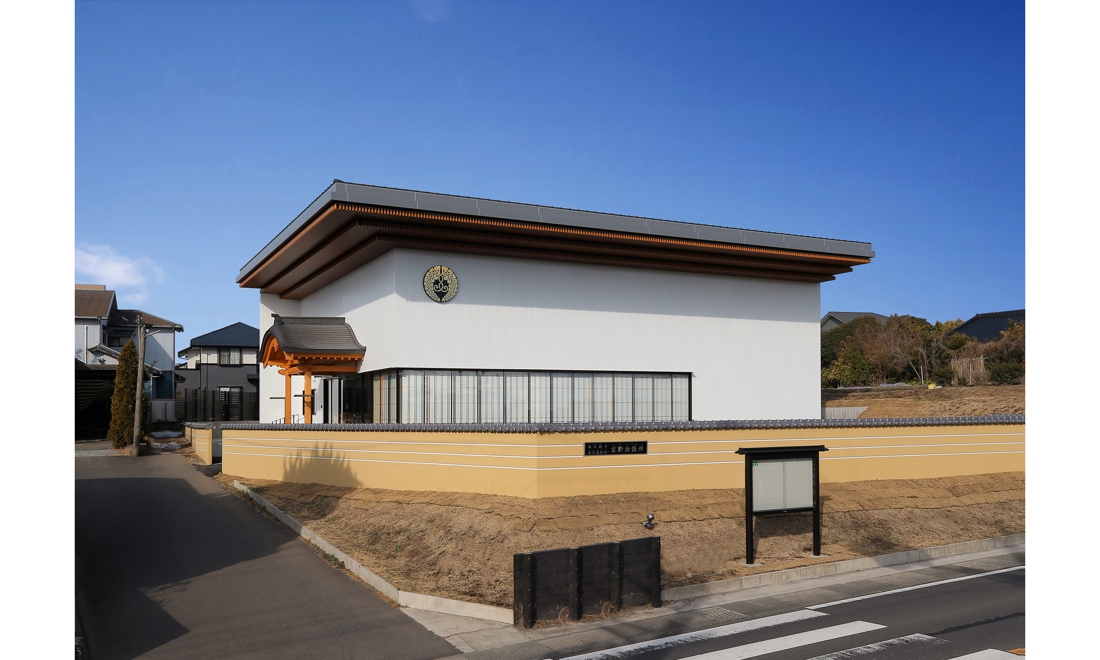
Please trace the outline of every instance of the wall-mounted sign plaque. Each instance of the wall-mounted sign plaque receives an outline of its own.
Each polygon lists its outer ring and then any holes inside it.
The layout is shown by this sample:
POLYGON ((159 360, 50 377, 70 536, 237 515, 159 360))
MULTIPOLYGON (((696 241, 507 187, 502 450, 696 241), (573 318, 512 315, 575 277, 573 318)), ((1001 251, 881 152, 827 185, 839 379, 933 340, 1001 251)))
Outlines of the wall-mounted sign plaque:
POLYGON ((425 274, 423 282, 424 290, 428 297, 437 302, 442 303, 449 301, 455 296, 458 290, 458 280, 454 272, 448 266, 438 265, 429 269, 425 274))
POLYGON ((584 454, 587 456, 602 455, 616 455, 647 454, 647 441, 635 441, 633 442, 606 442, 584 443, 584 454))

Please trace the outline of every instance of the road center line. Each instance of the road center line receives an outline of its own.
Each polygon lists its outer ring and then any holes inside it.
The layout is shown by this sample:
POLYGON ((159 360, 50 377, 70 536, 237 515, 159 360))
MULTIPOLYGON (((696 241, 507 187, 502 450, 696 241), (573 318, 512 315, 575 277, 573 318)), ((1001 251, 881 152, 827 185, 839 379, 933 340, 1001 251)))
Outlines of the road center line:
POLYGON ((658 639, 626 645, 591 653, 569 657, 562 660, 610 660, 624 657, 637 651, 650 651, 674 647, 695 642, 717 638, 760 629, 820 617, 828 614, 803 609, 792 612, 756 619, 658 639))
POLYGON ((855 621, 849 623, 813 630, 715 651, 683 659, 684 660, 742 660, 768 654, 879 629, 886 626, 862 621, 855 621))
POLYGON ((1026 569, 1024 565, 1008 568, 934 582, 902 588, 856 597, 806 607, 806 609, 815 610, 864 600, 921 589, 994 575, 1003 573, 1026 569))

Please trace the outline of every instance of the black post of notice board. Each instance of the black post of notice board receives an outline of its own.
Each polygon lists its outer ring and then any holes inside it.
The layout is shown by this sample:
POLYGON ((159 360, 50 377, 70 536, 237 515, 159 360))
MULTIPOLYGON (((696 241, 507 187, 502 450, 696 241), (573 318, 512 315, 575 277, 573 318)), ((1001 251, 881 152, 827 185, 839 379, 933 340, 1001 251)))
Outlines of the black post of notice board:
POLYGON ((821 506, 819 494, 819 465, 820 453, 828 450, 824 445, 809 446, 744 448, 738 449, 737 453, 745 456, 746 555, 746 563, 751 565, 755 561, 753 520, 754 515, 767 514, 780 514, 811 511, 813 515, 813 554, 819 557, 821 553, 821 506), (784 502, 777 507, 775 502, 754 503, 754 467, 761 462, 771 462, 805 458, 812 459, 812 503, 796 501, 787 506, 786 499, 786 483, 779 484, 783 491, 784 502))

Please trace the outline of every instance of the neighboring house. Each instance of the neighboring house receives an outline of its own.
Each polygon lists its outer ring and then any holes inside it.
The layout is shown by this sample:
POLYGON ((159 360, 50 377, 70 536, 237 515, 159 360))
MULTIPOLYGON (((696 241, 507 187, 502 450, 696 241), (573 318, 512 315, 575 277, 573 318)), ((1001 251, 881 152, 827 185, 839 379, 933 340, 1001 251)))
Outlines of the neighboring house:
POLYGON ((258 373, 257 354, 260 333, 258 328, 239 322, 192 339, 188 348, 179 351, 178 356, 187 362, 177 366, 179 399, 186 401, 183 416, 189 421, 210 421, 214 415, 213 405, 208 410, 191 402, 215 397, 220 401, 218 417, 227 419, 258 420, 258 373), (233 406, 243 406, 239 412, 233 406))
POLYGON ((820 319, 821 332, 825 332, 862 317, 871 317, 876 319, 882 324, 886 323, 888 317, 880 314, 865 312, 834 312, 830 311, 820 319))
POLYGON ((174 372, 175 334, 184 330, 181 325, 141 310, 118 308, 115 292, 106 289, 105 285, 75 284, 75 336, 77 437, 102 437, 106 432, 104 417, 109 424, 109 402, 120 353, 127 340, 134 338, 139 314, 150 333, 146 338, 144 359, 147 391, 150 403, 152 421, 174 421, 175 376, 174 372), (107 408, 106 414, 102 409, 105 399, 107 408))
POLYGON ((1001 332, 1007 330, 1011 321, 1021 324, 1025 324, 1025 309, 977 314, 954 330, 951 334, 958 333, 968 336, 980 342, 997 341, 1001 336, 1001 332))

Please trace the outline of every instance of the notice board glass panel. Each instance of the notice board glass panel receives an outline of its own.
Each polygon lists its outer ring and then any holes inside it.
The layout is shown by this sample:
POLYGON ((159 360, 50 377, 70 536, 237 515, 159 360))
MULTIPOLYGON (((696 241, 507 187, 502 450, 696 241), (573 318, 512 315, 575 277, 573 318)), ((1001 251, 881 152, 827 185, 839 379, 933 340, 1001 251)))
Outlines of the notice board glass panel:
POLYGON ((760 512, 813 507, 813 458, 787 458, 785 459, 752 459, 753 512, 760 512))

